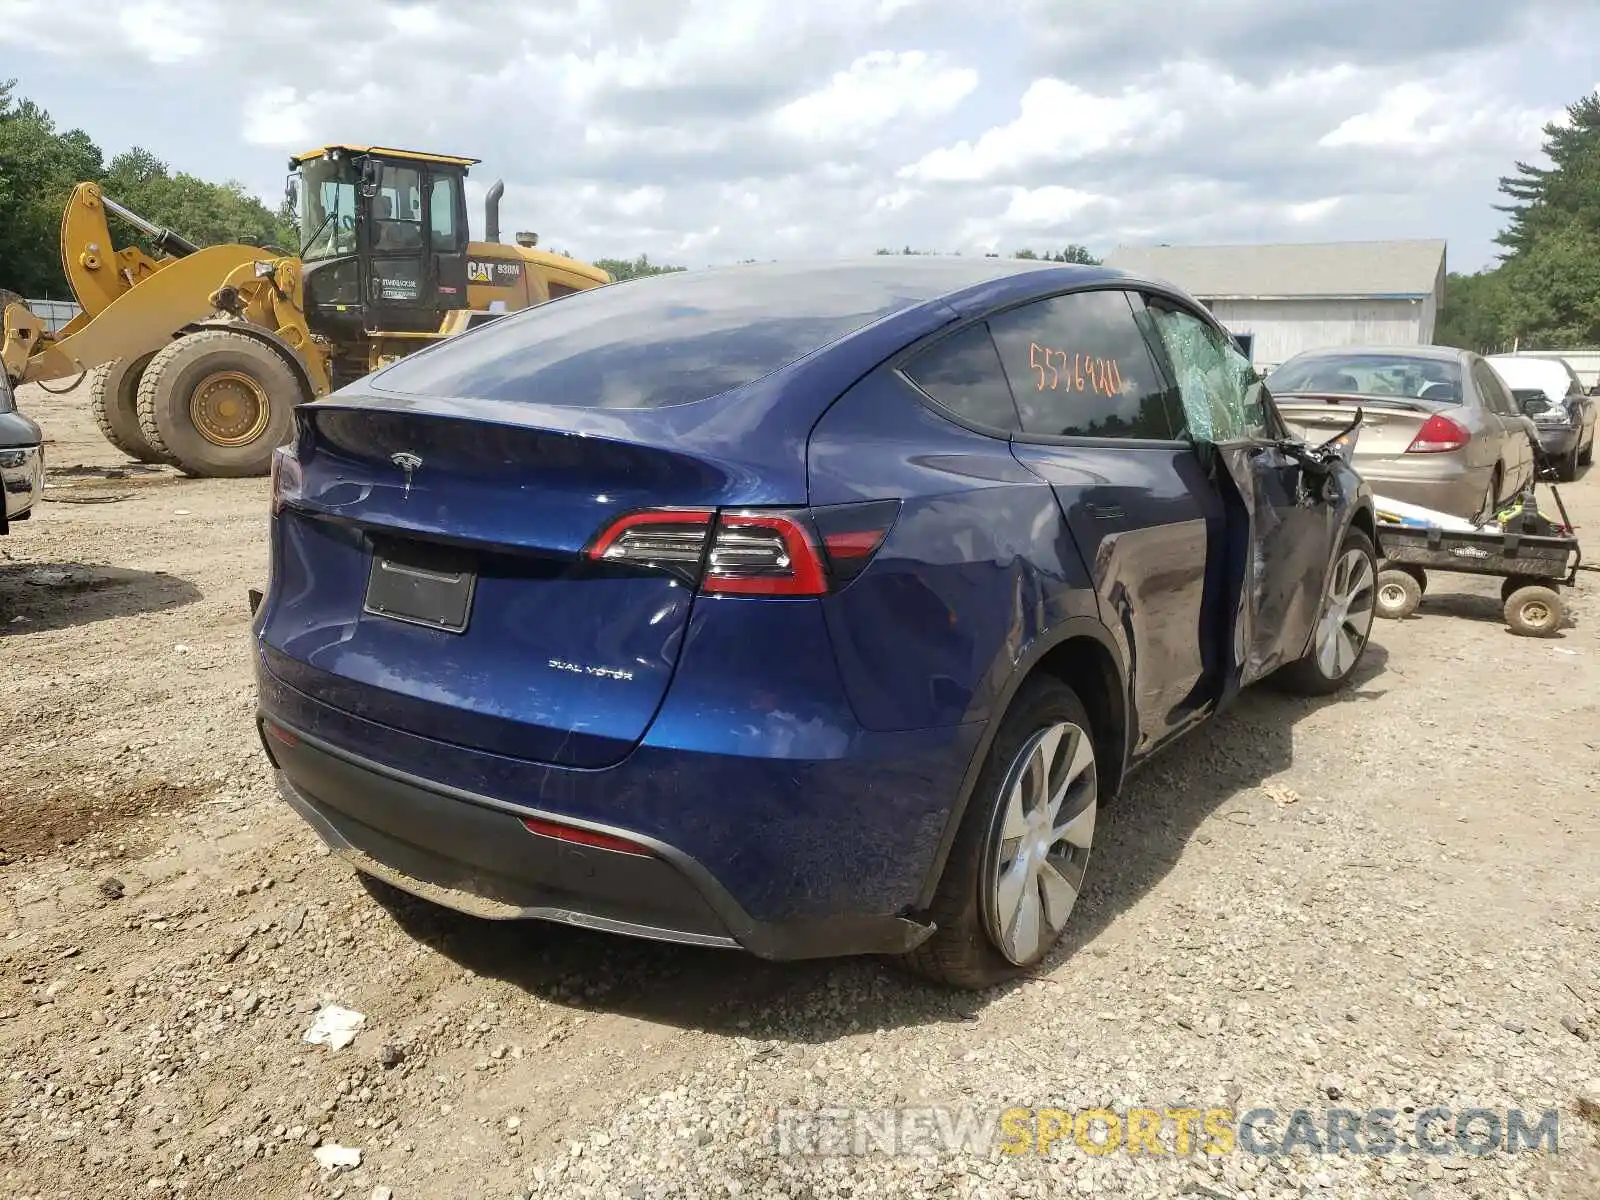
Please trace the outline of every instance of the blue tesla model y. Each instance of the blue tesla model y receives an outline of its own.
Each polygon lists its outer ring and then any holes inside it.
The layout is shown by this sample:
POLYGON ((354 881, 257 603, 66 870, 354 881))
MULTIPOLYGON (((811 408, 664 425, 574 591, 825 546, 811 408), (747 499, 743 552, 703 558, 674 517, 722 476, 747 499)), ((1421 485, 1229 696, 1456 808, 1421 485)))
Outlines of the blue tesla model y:
POLYGON ((1353 433, 1319 448, 1292 441, 1265 388, 1207 309, 1170 286, 1103 269, 1010 260, 880 256, 864 262, 744 266, 629 280, 490 321, 298 409, 295 436, 273 463, 270 576, 253 622, 262 739, 286 801, 361 872, 444 905, 489 918, 535 918, 776 958, 887 953, 956 986, 982 987, 1034 968, 1058 942, 1084 881, 1099 806, 1138 762, 1269 674, 1302 691, 1331 693, 1351 678, 1372 630, 1375 568, 1371 495, 1348 465, 1353 433))

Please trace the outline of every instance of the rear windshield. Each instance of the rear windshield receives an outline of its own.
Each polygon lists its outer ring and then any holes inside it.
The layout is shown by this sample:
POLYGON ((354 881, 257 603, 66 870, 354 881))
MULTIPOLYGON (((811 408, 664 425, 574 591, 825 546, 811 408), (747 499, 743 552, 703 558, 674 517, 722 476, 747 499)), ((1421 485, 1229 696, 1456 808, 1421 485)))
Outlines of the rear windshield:
POLYGON ((864 265, 841 265, 803 270, 755 266, 662 275, 588 290, 492 322, 387 368, 372 379, 371 385, 385 391, 605 409, 657 408, 693 402, 744 385, 874 321, 973 281, 936 270, 909 272, 864 265))
POLYGON ((1320 355, 1300 362, 1291 360, 1272 373, 1268 385, 1275 395, 1298 392, 1401 397, 1460 404, 1463 400, 1462 375, 1459 363, 1453 360, 1395 355, 1320 355))
POLYGON ((1510 386, 1525 390, 1536 389, 1550 398, 1560 398, 1567 395, 1571 380, 1567 370, 1561 363, 1531 358, 1509 359, 1496 357, 1486 360, 1494 371, 1510 386))

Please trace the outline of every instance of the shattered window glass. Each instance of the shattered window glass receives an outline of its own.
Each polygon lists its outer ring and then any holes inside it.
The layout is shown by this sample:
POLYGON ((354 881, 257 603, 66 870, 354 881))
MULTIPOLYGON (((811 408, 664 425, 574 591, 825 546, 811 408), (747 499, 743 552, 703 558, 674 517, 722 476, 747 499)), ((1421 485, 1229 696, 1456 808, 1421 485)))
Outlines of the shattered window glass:
POLYGON ((1188 434, 1196 440, 1219 444, 1269 436, 1270 430, 1263 406, 1261 379, 1249 361, 1222 335, 1192 314, 1151 304, 1150 311, 1178 384, 1188 434))

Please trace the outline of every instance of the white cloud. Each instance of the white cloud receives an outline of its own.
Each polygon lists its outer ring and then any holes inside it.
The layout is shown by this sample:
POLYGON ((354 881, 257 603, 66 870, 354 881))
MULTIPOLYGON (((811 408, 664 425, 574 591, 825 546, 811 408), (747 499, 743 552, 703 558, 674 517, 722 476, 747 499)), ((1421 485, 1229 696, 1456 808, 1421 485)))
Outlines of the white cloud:
POLYGON ((999 177, 1043 161, 1066 161, 1130 145, 1135 138, 1146 144, 1172 139, 1182 133, 1185 120, 1180 112, 1163 111, 1158 94, 1131 90, 1115 96, 1099 96, 1058 79, 1040 79, 1031 84, 1021 98, 1019 115, 1010 123, 992 128, 973 141, 965 140, 932 152, 901 170, 902 177, 927 182, 974 182, 999 177))
POLYGON ((920 51, 877 51, 857 58, 848 68, 833 75, 828 84, 777 109, 772 122, 780 133, 816 142, 857 139, 880 132, 902 118, 923 120, 949 113, 978 87, 978 73, 970 68, 947 65, 943 60, 920 51))
POLYGON ((475 0, 275 0, 269 19, 247 21, 233 0, 0 0, 0 55, 30 94, 116 152, 138 142, 181 169, 245 180, 276 204, 284 152, 327 141, 384 142, 479 156, 473 195, 499 175, 507 181, 503 227, 537 229, 543 241, 590 257, 638 254, 693 264, 773 255, 851 253, 898 245, 969 252, 1083 242, 1102 252, 1120 240, 1228 240, 1442 235, 1450 239, 1453 266, 1483 262, 1498 224, 1496 181, 1518 159, 1536 159, 1542 121, 1594 85, 1593 58, 1573 49, 1600 44, 1600 11, 1591 0, 1328 0, 1321 6, 1230 0, 1176 7, 1159 0, 989 0, 978 23, 968 0, 475 0))

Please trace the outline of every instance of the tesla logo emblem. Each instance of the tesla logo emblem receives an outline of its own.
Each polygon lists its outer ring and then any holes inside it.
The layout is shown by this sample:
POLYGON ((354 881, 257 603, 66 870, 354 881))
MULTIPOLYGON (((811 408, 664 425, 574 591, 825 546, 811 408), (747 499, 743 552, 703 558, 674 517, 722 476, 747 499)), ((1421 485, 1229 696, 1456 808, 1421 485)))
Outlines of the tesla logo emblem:
POLYGON ((422 465, 422 459, 417 455, 410 452, 399 452, 391 456, 391 461, 404 472, 404 497, 408 497, 411 490, 414 471, 422 465))

